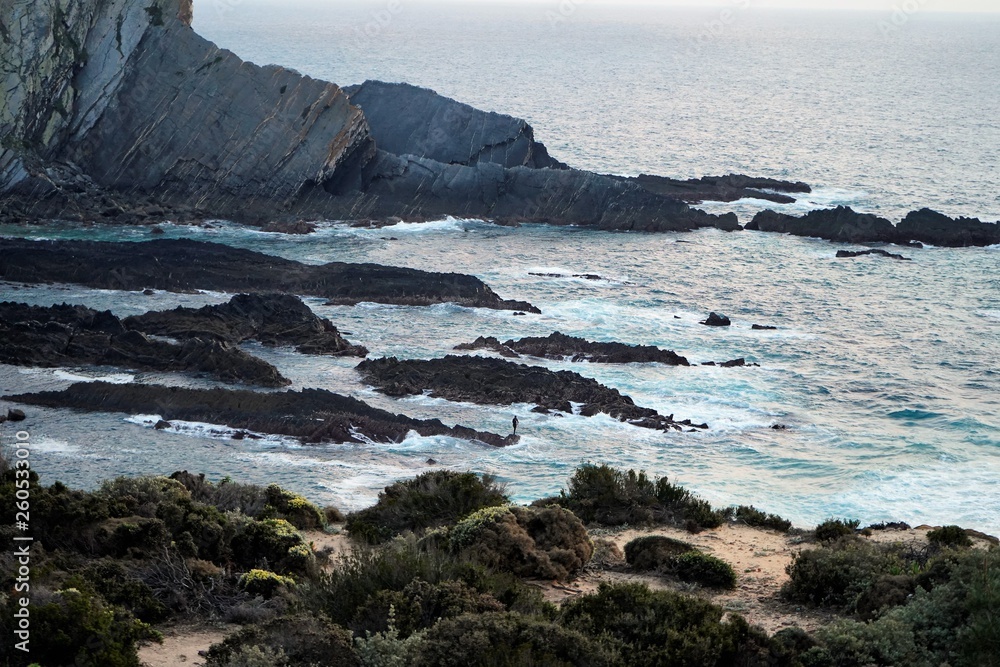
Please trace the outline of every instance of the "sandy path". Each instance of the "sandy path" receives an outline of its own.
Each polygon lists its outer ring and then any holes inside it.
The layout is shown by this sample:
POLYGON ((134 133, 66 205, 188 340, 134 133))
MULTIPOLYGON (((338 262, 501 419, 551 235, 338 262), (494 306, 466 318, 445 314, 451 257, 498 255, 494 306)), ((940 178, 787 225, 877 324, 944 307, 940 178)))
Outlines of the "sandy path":
POLYGON ((175 667, 179 665, 190 665, 194 667, 204 665, 204 659, 199 655, 199 651, 205 651, 213 644, 222 641, 226 635, 238 629, 238 626, 177 625, 157 628, 164 636, 163 644, 149 644, 141 647, 138 653, 141 663, 146 667, 175 667))

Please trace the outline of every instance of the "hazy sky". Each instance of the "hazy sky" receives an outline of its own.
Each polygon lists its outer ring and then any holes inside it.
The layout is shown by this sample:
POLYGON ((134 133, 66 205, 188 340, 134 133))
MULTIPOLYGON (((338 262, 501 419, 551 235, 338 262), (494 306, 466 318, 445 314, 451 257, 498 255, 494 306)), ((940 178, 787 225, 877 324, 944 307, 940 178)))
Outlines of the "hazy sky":
MULTIPOLYGON (((922 11, 947 12, 1000 12, 1000 0, 502 0, 507 2, 528 3, 558 7, 561 3, 570 3, 575 5, 594 4, 644 4, 666 6, 687 6, 707 8, 732 6, 770 8, 824 9, 866 10, 888 12, 895 10, 904 11, 909 14, 922 11)), ((493 2, 497 0, 451 0, 458 2, 493 2)), ((395 0, 401 3, 428 1, 426 0, 395 0)), ((286 0, 268 0, 272 2, 283 2, 286 0)), ((325 0, 330 3, 337 0, 325 0)))

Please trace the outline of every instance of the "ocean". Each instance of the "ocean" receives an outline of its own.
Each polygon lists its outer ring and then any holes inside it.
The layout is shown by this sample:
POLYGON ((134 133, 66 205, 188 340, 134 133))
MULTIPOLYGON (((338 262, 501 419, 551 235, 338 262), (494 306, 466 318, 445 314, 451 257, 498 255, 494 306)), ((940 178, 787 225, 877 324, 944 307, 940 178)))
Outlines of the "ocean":
MULTIPOLYGON (((34 466, 46 478, 88 488, 115 474, 166 474, 181 469, 260 483, 278 482, 317 501, 350 510, 369 505, 389 482, 436 468, 495 473, 516 501, 557 494, 580 462, 603 462, 669 476, 717 505, 753 504, 807 527, 830 517, 964 526, 1000 534, 1000 249, 892 249, 914 260, 836 259, 837 244, 756 232, 645 235, 531 225, 515 229, 453 218, 368 231, 329 220, 310 236, 269 234, 218 221, 212 229, 165 225, 166 235, 221 242, 308 262, 359 261, 477 274, 503 297, 529 300, 544 311, 539 317, 444 305, 422 308, 366 304, 350 307, 311 306, 376 355, 430 359, 485 334, 505 338, 561 333, 670 348, 696 362, 743 357, 761 367, 733 368, 531 362, 596 378, 659 412, 710 424, 708 432, 663 434, 606 418, 531 414, 528 406, 475 406, 424 397, 390 399, 363 385, 353 368, 358 360, 303 356, 290 350, 247 345, 301 387, 327 387, 397 412, 506 434, 513 414, 520 418, 521 444, 501 451, 453 439, 412 437, 399 444, 303 446, 280 438, 237 442, 199 423, 156 432, 152 415, 93 414, 28 407, 34 466), (727 314, 735 326, 720 330, 698 324, 711 310, 727 314), (776 331, 752 331, 754 323, 778 326, 776 331)), ((526 117, 554 156, 578 167, 625 174, 652 173, 683 177, 734 172, 809 181, 817 190, 796 204, 776 208, 796 212, 843 203, 895 219, 924 204, 952 215, 1000 219, 1000 130, 992 110, 1000 107, 1000 27, 994 19, 916 13, 887 31, 881 13, 770 13, 735 2, 725 22, 718 10, 623 9, 578 2, 510 6, 430 5, 400 1, 363 7, 283 5, 281 9, 223 0, 197 4, 195 29, 251 61, 280 63, 345 85, 371 78, 412 81, 480 107, 526 117)), ((4 298, 38 304, 81 303, 125 316, 155 309, 223 302, 229 294, 144 294, 59 286, 0 285, 4 298)), ((92 378, 212 387, 208 380, 113 369, 29 369, 0 366, 3 392, 55 389, 92 378)), ((149 239, 146 228, 0 227, 0 234, 36 238, 149 239)), ((764 202, 704 205, 704 209, 736 211, 745 222, 764 202)))

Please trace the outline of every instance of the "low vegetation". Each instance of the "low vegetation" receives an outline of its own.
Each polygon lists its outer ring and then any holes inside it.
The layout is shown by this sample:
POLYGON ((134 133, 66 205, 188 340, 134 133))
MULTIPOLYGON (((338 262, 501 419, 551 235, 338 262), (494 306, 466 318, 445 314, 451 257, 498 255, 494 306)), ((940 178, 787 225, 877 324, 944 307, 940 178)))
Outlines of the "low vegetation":
MULTIPOLYGON (((785 521, 747 506, 718 511, 665 479, 596 465, 577 469, 563 495, 525 508, 512 505, 496 481, 470 474, 435 472, 388 487, 377 505, 347 518, 356 548, 326 566, 299 533, 337 515, 278 487, 245 485, 229 480, 213 483, 194 475, 111 480, 95 492, 75 491, 57 483, 47 487, 31 477, 32 519, 37 528, 32 554, 32 632, 47 640, 33 645, 31 659, 39 663, 139 667, 137 645, 159 639, 153 624, 182 620, 226 620, 243 626, 207 653, 208 667, 600 666, 781 667, 915 666, 1000 667, 1000 551, 969 547, 967 533, 954 527, 939 529, 923 547, 875 543, 858 536, 854 522, 831 520, 791 565, 784 595, 795 604, 823 606, 839 619, 811 635, 794 627, 770 635, 701 597, 634 584, 608 584, 556 606, 545 601, 536 579, 573 581, 596 553, 583 523, 661 523, 699 529, 729 521, 784 531, 785 521)), ((626 544, 624 558, 630 568, 712 588, 732 588, 737 578, 731 566, 683 541, 650 534, 626 544)), ((4 594, 0 596, 0 633, 13 633, 12 556, 1 555, 4 594)), ((16 476, 0 462, 0 501, 12 508, 16 476)), ((608 540, 596 540, 603 559, 621 565, 622 553, 608 540)), ((26 667, 26 660, 5 653, 0 667, 26 667)))

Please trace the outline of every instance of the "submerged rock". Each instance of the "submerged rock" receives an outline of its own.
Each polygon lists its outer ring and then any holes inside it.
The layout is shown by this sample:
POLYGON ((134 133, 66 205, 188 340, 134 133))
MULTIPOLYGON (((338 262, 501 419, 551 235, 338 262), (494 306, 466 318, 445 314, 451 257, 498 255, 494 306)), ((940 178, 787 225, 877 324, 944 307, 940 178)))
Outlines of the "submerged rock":
POLYGON ((255 340, 269 346, 294 345, 300 353, 364 357, 369 353, 366 347, 350 344, 330 321, 316 316, 311 309, 298 298, 291 295, 253 293, 234 296, 228 303, 204 307, 197 309, 180 307, 170 311, 151 312, 125 319, 123 323, 126 327, 144 332, 178 339, 201 338, 236 344, 249 340, 255 340))
POLYGON ((81 306, 60 305, 47 308, 3 301, 0 305, 0 362, 19 366, 46 367, 85 365, 107 365, 142 371, 173 371, 203 373, 223 382, 240 383, 268 387, 286 386, 291 383, 272 365, 228 344, 213 340, 192 338, 179 345, 150 339, 140 332, 126 329, 118 318, 108 311, 100 312, 81 306))
POLYGON ((418 395, 429 392, 429 396, 480 404, 509 405, 520 403, 532 403, 551 411, 570 412, 572 403, 582 404, 580 415, 587 416, 605 413, 623 422, 646 428, 663 430, 680 429, 681 425, 694 426, 689 420, 675 422, 672 415, 663 417, 654 410, 636 406, 631 398, 594 380, 570 371, 552 371, 545 368, 514 363, 492 358, 451 355, 441 359, 423 360, 402 360, 386 358, 363 361, 357 368, 365 380, 387 395, 395 397, 418 395))
POLYGON ((335 443, 402 442, 412 430, 424 436, 442 435, 477 441, 496 447, 512 444, 513 440, 492 433, 476 431, 462 426, 448 427, 438 420, 419 420, 374 408, 356 399, 317 389, 265 393, 242 390, 218 389, 194 389, 149 385, 94 382, 75 384, 64 390, 7 396, 5 400, 31 405, 133 414, 159 414, 165 421, 176 420, 220 424, 236 429, 296 437, 306 443, 335 443))
POLYGON ((490 349, 508 357, 516 357, 523 355, 551 359, 570 359, 575 362, 610 363, 659 363, 674 366, 690 366, 688 360, 672 351, 644 345, 631 345, 618 342, 592 342, 582 338, 556 332, 546 337, 528 337, 517 340, 509 340, 503 343, 492 337, 481 337, 472 343, 456 346, 456 350, 490 349))
POLYGON ((869 249, 861 251, 853 251, 839 250, 836 254, 836 258, 852 258, 869 255, 876 255, 899 260, 907 261, 911 261, 911 258, 896 254, 880 249, 869 249))
POLYGON ((65 282, 103 289, 140 290, 147 288, 179 292, 201 289, 241 293, 249 290, 279 292, 325 297, 334 305, 353 305, 364 301, 419 306, 448 302, 470 307, 541 312, 526 302, 503 300, 478 278, 464 274, 427 272, 413 269, 367 264, 330 263, 321 265, 307 265, 295 261, 220 244, 181 239, 165 239, 135 243, 121 243, 82 241, 38 241, 0 237, 0 279, 16 282, 41 283, 65 282))
POLYGON ((713 312, 711 312, 707 319, 699 323, 703 325, 717 327, 726 327, 731 326, 731 321, 729 317, 713 312))

